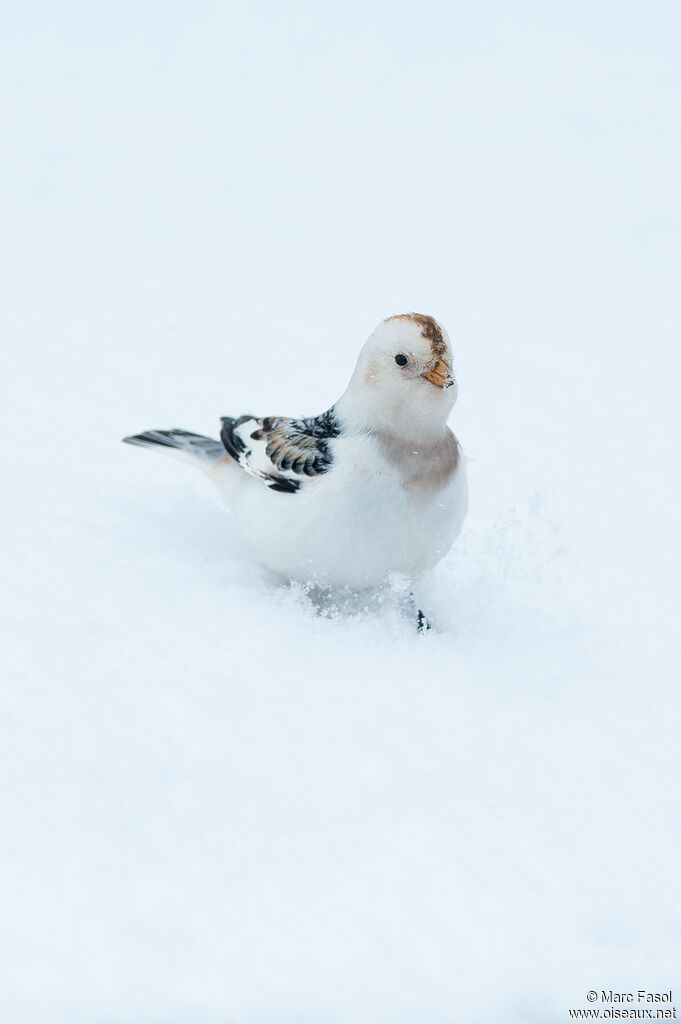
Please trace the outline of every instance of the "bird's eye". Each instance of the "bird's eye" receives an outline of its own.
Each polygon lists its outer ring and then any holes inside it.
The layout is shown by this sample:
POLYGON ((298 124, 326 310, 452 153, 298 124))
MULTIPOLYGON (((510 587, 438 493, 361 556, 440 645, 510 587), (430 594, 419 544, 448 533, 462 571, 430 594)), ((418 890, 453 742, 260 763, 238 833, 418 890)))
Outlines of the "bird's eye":
POLYGON ((407 365, 408 361, 407 357, 403 354, 399 354, 395 356, 395 361, 399 366, 403 366, 407 365))

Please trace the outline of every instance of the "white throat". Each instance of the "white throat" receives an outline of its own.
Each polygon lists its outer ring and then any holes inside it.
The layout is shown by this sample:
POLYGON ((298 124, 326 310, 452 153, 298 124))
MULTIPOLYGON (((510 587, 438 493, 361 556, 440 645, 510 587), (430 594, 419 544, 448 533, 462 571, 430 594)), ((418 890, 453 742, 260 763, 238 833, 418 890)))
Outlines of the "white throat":
MULTIPOLYGON (((362 382, 355 381, 354 375, 348 388, 334 406, 335 411, 345 430, 351 434, 372 433, 399 439, 407 443, 429 444, 436 443, 449 433, 447 421, 450 408, 449 403, 434 412, 431 406, 404 400, 399 396, 378 396, 373 389, 362 382)), ((424 387, 434 386, 424 382, 424 387)))

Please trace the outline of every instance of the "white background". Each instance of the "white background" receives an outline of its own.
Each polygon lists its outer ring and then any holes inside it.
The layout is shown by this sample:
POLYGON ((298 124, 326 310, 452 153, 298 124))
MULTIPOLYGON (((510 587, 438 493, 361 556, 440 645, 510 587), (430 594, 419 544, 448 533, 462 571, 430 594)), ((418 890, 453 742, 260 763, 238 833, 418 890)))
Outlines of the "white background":
POLYGON ((0 35, 0 309, 2 445, 2 712, 0 722, 0 1002, 11 1024, 517 1024, 563 1022, 591 988, 681 990, 678 633, 680 167, 678 9, 674 3, 288 4, 284 3, 5 4, 0 35), (409 309, 434 314, 451 332, 461 393, 451 421, 470 460, 471 509, 462 539, 429 583, 438 632, 418 639, 388 601, 357 613, 320 618, 303 592, 275 586, 231 541, 229 521, 205 478, 184 465, 120 445, 122 434, 174 425, 215 435, 221 414, 317 414, 343 391, 361 344, 380 318, 409 309))

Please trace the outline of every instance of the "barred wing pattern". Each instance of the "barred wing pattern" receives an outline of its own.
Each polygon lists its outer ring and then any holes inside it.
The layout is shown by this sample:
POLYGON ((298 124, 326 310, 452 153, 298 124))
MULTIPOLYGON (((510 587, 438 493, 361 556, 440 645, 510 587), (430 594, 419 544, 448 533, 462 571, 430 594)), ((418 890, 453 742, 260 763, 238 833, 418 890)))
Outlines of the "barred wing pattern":
POLYGON ((222 417, 221 439, 226 451, 247 473, 261 480, 271 489, 286 493, 296 493, 304 484, 306 479, 328 472, 333 462, 332 440, 340 435, 340 428, 333 408, 318 416, 301 419, 278 417, 257 418, 248 414, 235 419, 230 417, 222 417))

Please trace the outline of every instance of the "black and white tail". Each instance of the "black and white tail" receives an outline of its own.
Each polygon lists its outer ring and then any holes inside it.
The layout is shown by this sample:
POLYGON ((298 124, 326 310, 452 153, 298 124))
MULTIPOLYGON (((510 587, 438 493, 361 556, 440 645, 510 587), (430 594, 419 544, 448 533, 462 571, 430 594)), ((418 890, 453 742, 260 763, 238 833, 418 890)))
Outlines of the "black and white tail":
POLYGON ((199 465, 206 470, 226 454, 225 449, 221 441, 198 434, 179 429, 169 430, 152 430, 123 438, 123 442, 142 447, 157 448, 163 452, 174 455, 199 465))

